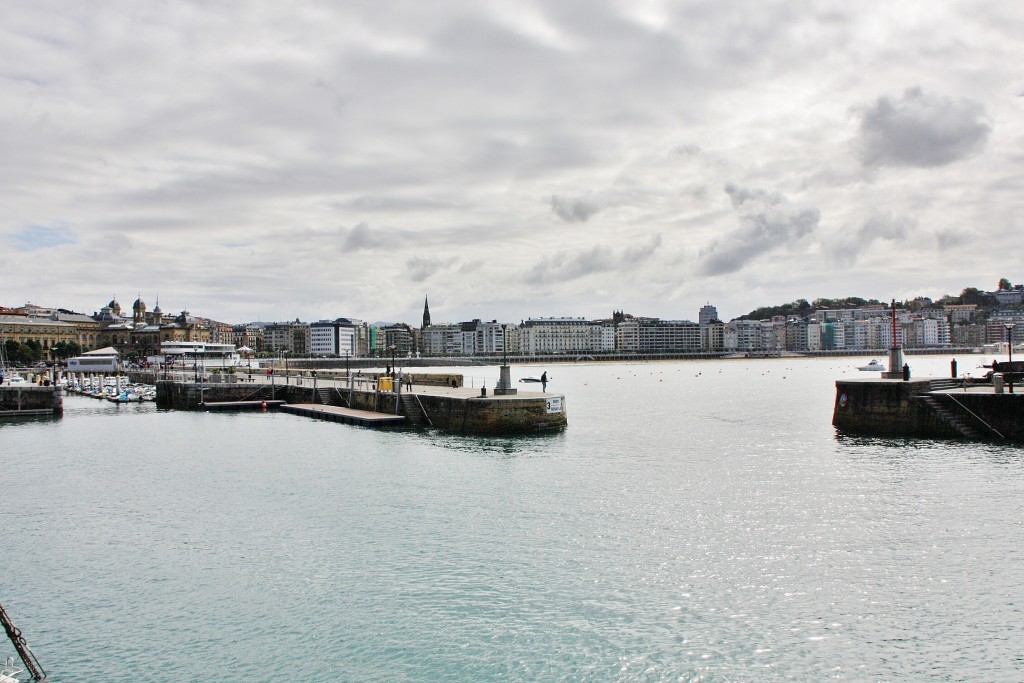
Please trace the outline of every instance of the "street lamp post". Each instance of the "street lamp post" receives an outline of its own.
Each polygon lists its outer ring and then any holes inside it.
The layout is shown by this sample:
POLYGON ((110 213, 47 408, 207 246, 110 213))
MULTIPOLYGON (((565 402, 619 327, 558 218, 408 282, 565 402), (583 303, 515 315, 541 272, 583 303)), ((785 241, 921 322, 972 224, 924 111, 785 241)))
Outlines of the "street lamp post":
POLYGON ((1015 323, 1003 323, 1007 333, 1009 359, 1008 380, 1009 393, 1014 393, 1013 383, 1012 348, 1013 343, 1012 332, 1015 326, 1015 323))
POLYGON ((349 405, 351 406, 352 402, 353 384, 353 378, 350 369, 349 360, 350 356, 350 352, 348 350, 345 355, 346 363, 346 378, 348 383, 349 395, 349 405))
POLYGON ((508 365, 507 342, 507 324, 501 324, 503 343, 503 363, 499 369, 499 379, 494 391, 494 395, 515 395, 518 391, 511 386, 510 369, 508 365))
POLYGON ((393 344, 388 347, 391 352, 391 373, 393 377, 395 374, 395 368, 396 346, 393 344))

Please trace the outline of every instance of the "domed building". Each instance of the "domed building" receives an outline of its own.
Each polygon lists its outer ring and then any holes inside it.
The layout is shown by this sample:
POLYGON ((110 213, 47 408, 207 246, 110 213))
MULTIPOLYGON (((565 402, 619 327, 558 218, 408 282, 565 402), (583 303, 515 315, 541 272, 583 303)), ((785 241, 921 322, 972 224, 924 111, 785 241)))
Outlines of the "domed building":
POLYGON ((139 296, 133 304, 132 311, 133 309, 133 325, 137 328, 146 323, 146 319, 145 315, 146 311, 146 305, 139 296))

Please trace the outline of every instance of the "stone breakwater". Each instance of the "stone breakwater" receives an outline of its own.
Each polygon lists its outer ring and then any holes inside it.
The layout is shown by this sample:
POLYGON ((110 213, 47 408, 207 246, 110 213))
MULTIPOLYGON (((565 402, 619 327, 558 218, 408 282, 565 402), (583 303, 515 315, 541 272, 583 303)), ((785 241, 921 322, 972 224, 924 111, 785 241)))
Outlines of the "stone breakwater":
POLYGON ((905 381, 895 379, 837 380, 832 424, 846 433, 886 437, 942 438, 1024 442, 1024 394, 1007 392, 988 383, 969 383, 943 379, 922 378, 905 381))
POLYGON ((404 415, 409 426, 431 427, 458 434, 477 435, 510 435, 560 432, 567 427, 566 401, 563 395, 539 392, 523 392, 510 396, 485 395, 477 390, 464 388, 458 379, 455 387, 438 385, 417 385, 400 393, 388 390, 376 390, 365 382, 359 389, 312 383, 306 378, 300 387, 293 377, 291 383, 220 383, 203 385, 190 382, 158 381, 157 386, 157 405, 163 408, 183 410, 202 410, 206 404, 282 400, 290 404, 325 404, 394 415, 404 415))
POLYGON ((58 416, 63 414, 63 392, 59 387, 51 386, 30 385, 0 386, 0 416, 7 417, 19 417, 52 415, 58 416))

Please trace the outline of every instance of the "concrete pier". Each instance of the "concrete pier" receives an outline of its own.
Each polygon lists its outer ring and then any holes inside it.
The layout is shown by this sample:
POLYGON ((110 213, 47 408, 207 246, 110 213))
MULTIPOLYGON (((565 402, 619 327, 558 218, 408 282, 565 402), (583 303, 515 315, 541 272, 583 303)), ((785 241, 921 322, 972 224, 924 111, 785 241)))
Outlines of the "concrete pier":
POLYGON ((547 392, 522 392, 497 396, 461 386, 461 379, 445 375, 445 383, 419 383, 399 389, 385 378, 379 383, 365 378, 358 386, 349 387, 346 381, 320 378, 313 380, 308 376, 284 378, 275 376, 271 384, 264 375, 259 382, 247 382, 248 377, 239 377, 239 381, 208 384, 162 380, 157 383, 157 403, 161 408, 201 410, 208 404, 236 404, 248 407, 260 401, 284 401, 284 406, 301 404, 339 407, 401 417, 401 424, 423 427, 431 427, 458 434, 491 435, 535 434, 562 431, 567 425, 566 401, 564 395, 547 392))
POLYGON ((999 392, 1002 387, 987 383, 972 383, 950 379, 920 378, 905 381, 901 379, 849 379, 836 381, 836 393, 832 424, 847 433, 886 437, 949 438, 1006 442, 1024 442, 1024 394, 999 392))
POLYGON ((0 386, 0 417, 10 418, 40 416, 59 416, 63 414, 63 392, 61 388, 56 386, 42 386, 31 384, 0 386))
POLYGON ((388 414, 328 405, 312 404, 286 404, 280 407, 282 412, 324 420, 374 428, 393 426, 404 426, 407 421, 405 416, 388 414))

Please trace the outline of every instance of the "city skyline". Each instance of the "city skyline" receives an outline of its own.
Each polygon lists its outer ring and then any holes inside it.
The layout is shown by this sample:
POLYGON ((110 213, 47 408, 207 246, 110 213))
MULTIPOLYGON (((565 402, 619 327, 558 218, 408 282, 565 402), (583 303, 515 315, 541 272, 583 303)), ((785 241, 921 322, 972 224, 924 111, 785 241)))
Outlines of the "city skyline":
POLYGON ((576 320, 601 321, 620 317, 685 322, 716 320, 726 322, 742 319, 765 320, 775 317, 800 318, 825 311, 834 311, 883 308, 889 311, 891 302, 900 312, 915 311, 922 307, 943 308, 964 308, 960 304, 966 303, 981 313, 990 308, 1018 315, 1024 299, 1024 284, 1015 284, 1001 277, 998 287, 991 290, 962 288, 964 299, 950 294, 951 302, 944 297, 937 300, 919 297, 909 300, 882 301, 853 294, 833 299, 821 297, 800 297, 790 302, 778 302, 756 306, 736 316, 722 316, 713 302, 708 301, 689 315, 665 315, 655 311, 638 311, 614 309, 604 315, 588 316, 570 312, 564 315, 523 315, 509 320, 486 315, 470 319, 436 316, 429 312, 429 296, 424 297, 420 316, 426 325, 418 325, 415 319, 387 319, 334 313, 311 318, 288 316, 271 320, 231 320, 201 311, 194 311, 150 304, 141 295, 133 302, 122 302, 115 294, 106 304, 78 310, 56 303, 40 304, 33 300, 20 305, 0 301, 0 312, 39 309, 43 312, 28 314, 46 316, 53 312, 78 314, 98 319, 109 315, 106 311, 115 306, 112 315, 131 321, 137 305, 143 318, 152 315, 158 306, 164 319, 188 317, 232 326, 325 323, 347 320, 378 326, 400 325, 418 329, 431 324, 445 326, 476 322, 495 322, 513 324, 517 321, 576 320))
POLYGON ((261 2, 237 6, 116 2, 94 7, 54 0, 12 3, 1 30, 3 150, 0 238, 6 252, 3 297, 8 305, 57 303, 89 314, 115 294, 125 303, 140 294, 151 305, 166 291, 168 306, 224 321, 316 320, 342 314, 367 320, 416 322, 426 293, 437 320, 520 319, 532 316, 606 317, 614 310, 688 320, 709 300, 727 321, 762 306, 808 296, 907 299, 958 294, 963 287, 995 288, 993 253, 1019 238, 1023 204, 1022 139, 1021 13, 1006 4, 954 2, 933 6, 796 2, 744 7, 667 2, 442 2, 423 7, 390 2, 365 7, 261 2))

